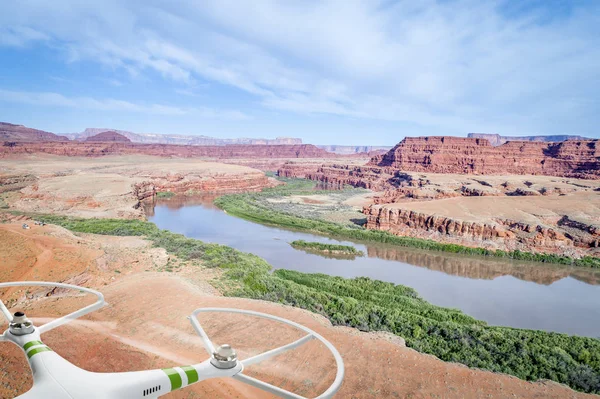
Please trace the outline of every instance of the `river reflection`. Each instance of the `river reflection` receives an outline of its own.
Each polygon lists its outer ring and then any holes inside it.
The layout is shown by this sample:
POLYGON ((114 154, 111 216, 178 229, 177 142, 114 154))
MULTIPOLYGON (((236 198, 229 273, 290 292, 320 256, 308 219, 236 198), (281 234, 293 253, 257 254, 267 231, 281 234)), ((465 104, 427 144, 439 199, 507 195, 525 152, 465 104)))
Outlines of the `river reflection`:
POLYGON ((598 337, 600 331, 600 270, 569 267, 423 251, 388 245, 334 240, 326 237, 260 225, 231 216, 217 209, 212 203, 215 196, 204 196, 194 197, 175 197, 158 201, 149 213, 149 219, 162 228, 205 241, 227 245, 242 251, 253 253, 263 258, 276 268, 284 268, 310 273, 323 273, 350 278, 364 276, 397 284, 402 284, 415 288, 423 298, 437 305, 458 308, 468 314, 492 324, 560 332, 598 337), (368 256, 352 259, 334 259, 294 249, 288 244, 295 240, 315 241, 353 246, 368 256))
POLYGON ((557 265, 546 265, 538 263, 519 261, 510 261, 499 259, 431 252, 390 246, 383 246, 367 244, 367 256, 401 262, 442 272, 447 274, 476 279, 494 279, 501 276, 512 276, 522 280, 534 282, 540 284, 549 285, 569 276, 589 284, 596 285, 600 284, 600 270, 587 269, 557 265))

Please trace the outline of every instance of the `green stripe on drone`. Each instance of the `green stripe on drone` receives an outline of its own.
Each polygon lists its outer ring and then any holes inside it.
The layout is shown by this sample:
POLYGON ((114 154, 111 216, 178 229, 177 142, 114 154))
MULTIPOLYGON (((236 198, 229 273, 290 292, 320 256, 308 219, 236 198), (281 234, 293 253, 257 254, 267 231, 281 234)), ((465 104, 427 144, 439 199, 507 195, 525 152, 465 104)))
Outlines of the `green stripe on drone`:
POLYGON ((193 367, 189 366, 185 366, 180 368, 184 371, 187 376, 188 380, 188 384, 190 384, 194 383, 198 381, 198 373, 193 367))
POLYGON ((171 384, 171 391, 178 389, 182 387, 182 379, 178 372, 174 369, 173 368, 170 368, 166 369, 161 369, 165 372, 169 379, 171 384))
POLYGON ((39 353, 44 352, 52 351, 49 347, 45 346, 43 347, 41 347, 33 349, 27 353, 28 358, 30 359, 35 355, 39 353))
POLYGON ((23 346, 23 348, 26 352, 30 347, 38 345, 42 345, 44 344, 40 341, 31 341, 27 343, 23 346))

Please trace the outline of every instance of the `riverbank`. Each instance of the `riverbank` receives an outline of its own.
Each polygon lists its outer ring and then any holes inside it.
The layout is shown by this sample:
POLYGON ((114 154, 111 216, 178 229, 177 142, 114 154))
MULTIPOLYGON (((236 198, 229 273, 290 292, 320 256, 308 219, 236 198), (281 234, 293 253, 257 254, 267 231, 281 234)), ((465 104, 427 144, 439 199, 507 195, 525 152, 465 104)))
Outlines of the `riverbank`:
MULTIPOLYGON (((183 262, 140 237, 109 236, 71 232, 56 225, 34 226, 29 230, 22 230, 20 223, 0 224, 0 269, 4 281, 11 279, 27 279, 30 272, 42 281, 59 279, 97 289, 103 293, 110 306, 69 324, 69 335, 57 329, 44 336, 44 341, 57 353, 82 368, 96 372, 125 372, 197 363, 207 357, 186 317, 197 307, 224 307, 258 311, 285 318, 309 327, 329 340, 342 354, 346 368, 345 380, 336 398, 376 399, 418 396, 480 398, 498 397, 591 399, 598 397, 571 390, 567 386, 547 381, 533 383, 502 374, 468 368, 456 363, 445 362, 405 347, 400 339, 385 333, 364 333, 352 328, 334 327, 323 317, 305 310, 272 302, 222 296, 209 284, 223 269, 207 268, 194 261, 183 262), (157 271, 177 262, 172 272, 157 271), (10 276, 4 273, 12 271, 18 274, 10 276)), ((331 383, 335 371, 332 359, 322 347, 313 342, 286 354, 283 361, 249 367, 247 373, 307 397, 316 397, 331 383)), ((202 324, 213 341, 232 343, 242 359, 294 340, 289 329, 274 323, 262 323, 253 318, 246 319, 238 315, 220 314, 219 319, 201 318, 202 324)), ((32 379, 28 364, 21 349, 13 345, 2 345, 0 352, 0 398, 10 398, 24 393, 31 387, 32 379)), ((213 379, 164 396, 179 399, 192 397, 266 399, 271 396, 229 379, 213 379)), ((61 292, 29 300, 22 296, 19 306, 32 315, 55 317, 64 314, 66 310, 80 308, 85 298, 61 292)), ((47 319, 36 317, 34 322, 43 324, 47 319)))
POLYGON ((209 244, 156 228, 152 223, 135 220, 93 219, 78 219, 55 216, 39 216, 38 219, 63 226, 76 232, 125 236, 145 236, 156 247, 166 248, 167 252, 186 262, 200 262, 206 267, 221 270, 222 274, 214 284, 226 295, 271 301, 300 307, 325 316, 335 325, 344 325, 367 331, 388 331, 404 338, 407 346, 424 353, 432 354, 445 361, 459 362, 469 366, 510 374, 526 380, 549 379, 566 384, 575 389, 587 392, 600 392, 600 340, 546 332, 489 326, 457 310, 444 308, 429 304, 410 288, 365 278, 347 279, 319 274, 306 274, 282 269, 270 274, 271 266, 259 257, 216 244, 209 244))
MULTIPOLYGON (((217 206, 231 214, 253 222, 293 229, 340 238, 344 238, 372 242, 386 243, 400 246, 468 255, 474 255, 577 266, 585 267, 600 268, 600 258, 589 256, 578 258, 553 254, 524 252, 519 250, 507 251, 445 243, 427 239, 399 236, 380 230, 368 230, 361 226, 357 225, 337 223, 325 220, 312 218, 300 215, 291 208, 284 210, 275 208, 272 204, 273 199, 310 194, 316 183, 299 179, 286 179, 287 185, 264 190, 259 193, 232 194, 220 197, 214 201, 217 206)), ((356 212, 356 219, 360 220, 363 215, 356 212)))

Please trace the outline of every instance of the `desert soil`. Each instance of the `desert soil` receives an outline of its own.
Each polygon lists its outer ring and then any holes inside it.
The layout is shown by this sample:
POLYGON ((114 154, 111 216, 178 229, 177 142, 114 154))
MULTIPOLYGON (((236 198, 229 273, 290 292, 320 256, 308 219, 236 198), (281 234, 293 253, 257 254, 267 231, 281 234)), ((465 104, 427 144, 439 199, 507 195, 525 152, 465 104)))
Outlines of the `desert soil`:
MULTIPOLYGON (((0 277, 2 281, 27 279, 65 281, 98 289, 105 294, 109 306, 78 321, 50 332, 43 338, 57 353, 79 366, 92 371, 111 372, 168 367, 199 362, 208 357, 185 317, 198 307, 232 307, 260 311, 287 318, 312 328, 334 344, 342 354, 346 367, 346 377, 337 398, 582 398, 594 396, 575 392, 564 386, 551 382, 528 382, 506 375, 472 369, 418 353, 404 346, 399 338, 382 333, 364 333, 346 327, 333 327, 325 318, 297 308, 261 301, 224 297, 209 283, 218 277, 218 271, 191 264, 182 264, 159 248, 152 248, 148 242, 136 237, 113 237, 85 234, 75 235, 57 226, 35 226, 24 231, 19 220, 0 225, 0 277), (181 264, 172 272, 161 272, 167 264, 181 264)), ((314 397, 331 383, 334 376, 333 359, 316 341, 276 358, 266 364, 248 367, 247 373, 301 394, 314 397)), ((235 315, 214 317, 207 315, 200 320, 215 343, 229 343, 238 349, 241 359, 296 339, 300 336, 295 330, 273 323, 235 315)), ((1 297, 14 309, 24 309, 38 324, 91 303, 91 298, 32 289, 4 291, 1 297)), ((32 383, 27 364, 19 348, 4 342, 0 347, 0 397, 12 397, 26 391, 32 383)), ((207 381, 166 396, 173 398, 266 398, 270 396, 229 379, 207 381)))

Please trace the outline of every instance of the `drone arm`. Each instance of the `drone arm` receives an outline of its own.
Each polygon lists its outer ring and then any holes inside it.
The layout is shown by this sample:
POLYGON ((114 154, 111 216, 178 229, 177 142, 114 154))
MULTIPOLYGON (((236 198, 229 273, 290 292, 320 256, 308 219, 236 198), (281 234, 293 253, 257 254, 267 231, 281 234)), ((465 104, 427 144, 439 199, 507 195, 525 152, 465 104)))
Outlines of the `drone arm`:
POLYGON ((205 380, 210 378, 223 377, 231 377, 240 372, 242 368, 241 364, 231 369, 218 369, 211 364, 209 359, 201 363, 189 366, 177 367, 162 369, 111 374, 106 374, 100 373, 96 374, 99 383, 114 386, 115 388, 111 395, 117 397, 138 398, 154 398, 205 380))

